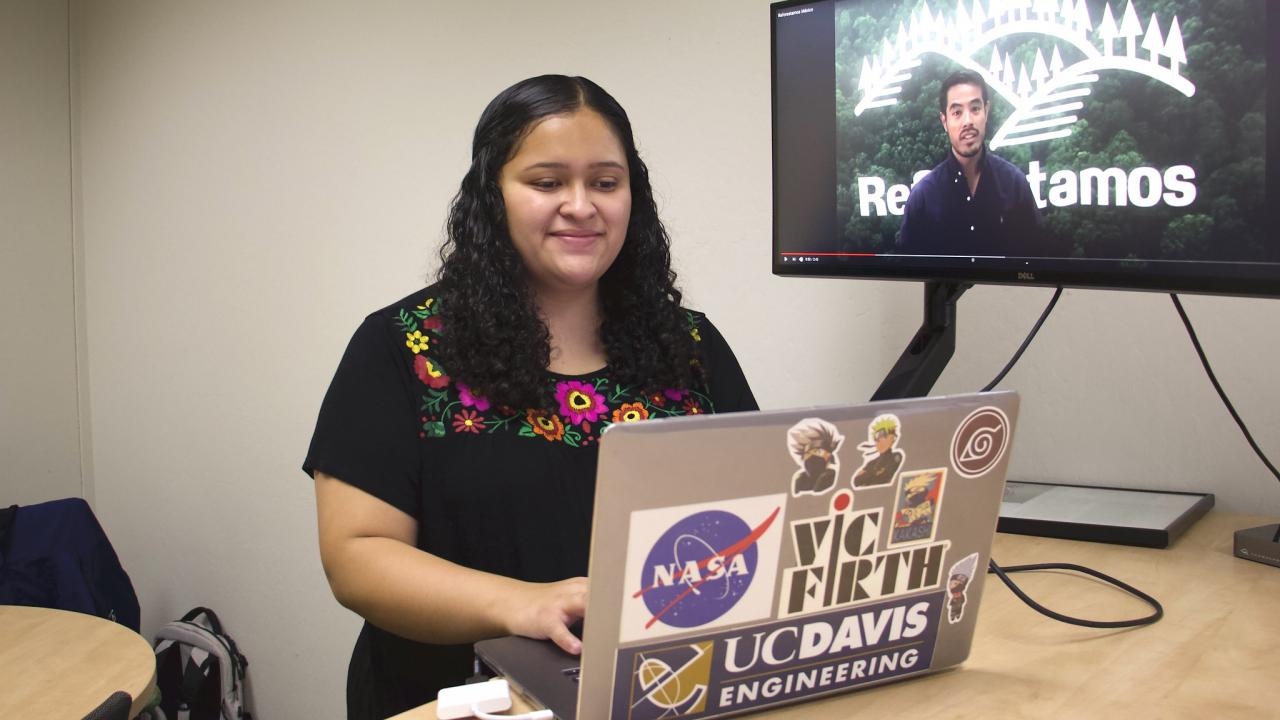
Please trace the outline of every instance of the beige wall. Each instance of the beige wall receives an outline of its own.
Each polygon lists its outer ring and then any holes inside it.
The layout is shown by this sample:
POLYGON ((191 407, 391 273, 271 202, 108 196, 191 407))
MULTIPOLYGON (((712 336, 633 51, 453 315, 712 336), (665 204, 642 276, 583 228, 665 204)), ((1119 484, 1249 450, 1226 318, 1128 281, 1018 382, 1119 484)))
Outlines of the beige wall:
MULTIPOLYGON (((358 622, 331 599, 318 563, 311 484, 298 470, 321 397, 350 333, 364 314, 413 290, 432 267, 445 207, 465 167, 470 131, 485 101, 515 79, 549 70, 586 74, 604 84, 628 107, 657 188, 690 303, 708 312, 733 343, 764 407, 865 399, 915 330, 921 306, 919 284, 777 279, 768 273, 770 178, 767 2, 760 0, 637 3, 525 2, 230 2, 95 0, 74 3, 82 241, 91 403, 81 412, 91 431, 95 505, 140 593, 145 633, 198 603, 217 608, 251 661, 251 682, 261 717, 341 718, 346 661, 358 622)), ((1250 454, 1204 377, 1166 296, 1071 290, 1005 385, 1024 391, 1024 411, 1012 470, 1020 478, 1217 492, 1220 507, 1280 514, 1280 489, 1250 454)), ((1280 456, 1280 394, 1271 369, 1280 350, 1280 301, 1193 297, 1185 302, 1222 380, 1263 446, 1280 456)), ((982 287, 961 300, 959 349, 938 390, 952 392, 980 387, 1006 362, 1051 294, 1045 289, 982 287)), ((47 298, 43 283, 19 294, 23 307, 58 302, 68 323, 70 278, 47 298)))
POLYGON ((73 259, 68 5, 63 1, 0 0, 0 506, 35 503, 58 498, 85 495, 81 474, 78 406, 77 347, 73 259))

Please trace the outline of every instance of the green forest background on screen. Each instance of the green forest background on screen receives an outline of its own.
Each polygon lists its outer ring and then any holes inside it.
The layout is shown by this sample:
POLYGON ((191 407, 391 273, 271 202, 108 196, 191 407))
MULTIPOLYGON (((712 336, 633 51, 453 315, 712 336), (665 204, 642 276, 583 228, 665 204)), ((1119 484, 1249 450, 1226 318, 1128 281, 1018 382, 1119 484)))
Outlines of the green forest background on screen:
MULTIPOLYGON (((1187 260, 1280 261, 1280 247, 1265 243, 1266 39, 1265 2, 1257 0, 1139 0, 1135 5, 1144 27, 1153 14, 1167 25, 1176 15, 1187 57, 1181 73, 1196 86, 1190 98, 1163 83, 1130 71, 1100 72, 1068 137, 1004 147, 994 151, 1024 171, 1036 160, 1046 174, 1062 169, 1168 167, 1187 164, 1195 169, 1196 198, 1189 207, 1092 205, 1048 206, 1043 210, 1045 242, 1038 254, 1064 257, 1187 260)), ((950 148, 938 116, 937 97, 942 79, 962 66, 943 56, 927 52, 902 89, 898 105, 869 109, 855 117, 865 59, 877 55, 925 3, 908 0, 846 0, 836 4, 837 207, 842 252, 892 252, 902 216, 859 214, 858 177, 878 176, 890 184, 910 184, 913 173, 932 168, 944 159, 950 148)), ((996 46, 1015 68, 1032 67, 1038 49, 1048 58, 1056 44, 1066 64, 1084 57, 1078 49, 1053 37, 1022 33, 999 38, 972 53, 973 62, 986 67, 996 46)), ((1011 104, 993 91, 988 141, 1013 110, 1011 104)), ((1045 5, 1038 0, 976 0, 985 9, 993 4, 999 12, 1045 5)), ((958 10, 954 2, 928 4, 934 15, 953 19, 958 10)), ((1097 28, 1104 15, 1106 2, 1087 2, 1090 21, 1097 28)), ((1114 3, 1110 9, 1118 21, 1128 4, 1114 3)), ((975 0, 960 0, 969 13, 975 0)))

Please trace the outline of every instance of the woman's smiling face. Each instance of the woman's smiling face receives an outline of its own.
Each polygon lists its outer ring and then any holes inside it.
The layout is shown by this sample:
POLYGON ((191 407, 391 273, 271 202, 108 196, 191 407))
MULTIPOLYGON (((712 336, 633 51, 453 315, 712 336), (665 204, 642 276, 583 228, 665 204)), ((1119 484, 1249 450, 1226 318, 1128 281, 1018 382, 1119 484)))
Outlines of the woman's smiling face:
POLYGON ((509 235, 521 258, 527 278, 536 293, 556 293, 577 290, 594 291, 599 280, 611 266, 625 241, 631 210, 631 192, 625 151, 607 120, 593 110, 583 108, 571 113, 551 116, 540 121, 522 140, 515 153, 501 170, 499 183, 505 206, 509 235))

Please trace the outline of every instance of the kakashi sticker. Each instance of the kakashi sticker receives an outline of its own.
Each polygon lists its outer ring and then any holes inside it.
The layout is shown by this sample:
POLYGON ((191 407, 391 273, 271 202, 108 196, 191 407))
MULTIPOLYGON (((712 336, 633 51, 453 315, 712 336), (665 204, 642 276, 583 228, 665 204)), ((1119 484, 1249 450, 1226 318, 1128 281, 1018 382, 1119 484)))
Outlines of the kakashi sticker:
POLYGON ((948 574, 948 582, 947 615, 949 623, 953 624, 958 622, 963 618, 965 606, 967 602, 967 589, 977 569, 978 559, 978 553, 972 553, 954 564, 948 574))
POLYGON ((890 540, 890 544, 911 543, 934 539, 946 474, 945 468, 903 472, 900 476, 890 540))
POLYGON ((834 487, 839 469, 839 460, 837 452, 844 439, 835 426, 820 418, 807 418, 794 425, 788 432, 788 449, 800 468, 792 477, 792 495, 797 496, 808 494, 817 495, 826 493, 834 487))
POLYGON ((883 486, 891 483, 905 459, 905 452, 896 448, 900 435, 900 421, 894 414, 884 414, 875 418, 868 427, 868 442, 860 443, 857 448, 863 453, 863 465, 853 474, 852 483, 855 488, 883 486))

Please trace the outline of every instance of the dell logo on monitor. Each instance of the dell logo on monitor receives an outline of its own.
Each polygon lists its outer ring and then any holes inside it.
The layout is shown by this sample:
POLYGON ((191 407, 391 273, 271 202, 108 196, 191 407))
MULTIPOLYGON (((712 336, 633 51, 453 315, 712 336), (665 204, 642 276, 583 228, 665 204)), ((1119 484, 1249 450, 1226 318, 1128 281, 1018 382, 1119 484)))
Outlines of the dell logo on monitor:
POLYGON ((1017 280, 1032 281, 1036 280, 1034 273, 1030 272, 1017 272, 1017 280))

